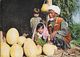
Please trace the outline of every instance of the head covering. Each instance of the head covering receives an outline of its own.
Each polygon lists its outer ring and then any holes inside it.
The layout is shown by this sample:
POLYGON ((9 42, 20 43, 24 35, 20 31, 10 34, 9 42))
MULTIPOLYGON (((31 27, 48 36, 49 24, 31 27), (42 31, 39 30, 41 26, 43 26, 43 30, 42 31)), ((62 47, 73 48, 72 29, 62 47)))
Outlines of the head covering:
POLYGON ((48 8, 48 10, 52 10, 58 14, 59 16, 60 14, 60 8, 58 6, 54 5, 50 5, 48 8))
POLYGON ((39 13, 41 11, 37 8, 34 8, 34 13, 39 13))
MULTIPOLYGON (((41 21, 40 24, 41 22, 44 26, 44 30, 42 34, 43 38, 46 40, 49 35, 47 27, 45 25, 45 23, 44 25, 41 21)), ((33 41, 34 40, 34 36, 36 32, 36 28, 35 27, 32 37, 33 41)))

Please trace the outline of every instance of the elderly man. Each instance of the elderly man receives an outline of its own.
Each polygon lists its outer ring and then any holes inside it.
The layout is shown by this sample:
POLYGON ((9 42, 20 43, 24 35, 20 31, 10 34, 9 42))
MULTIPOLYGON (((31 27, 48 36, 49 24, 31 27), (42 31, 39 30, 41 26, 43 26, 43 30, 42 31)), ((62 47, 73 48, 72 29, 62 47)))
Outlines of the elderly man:
POLYGON ((47 24, 49 33, 51 36, 51 42, 56 45, 64 49, 64 48, 69 46, 69 43, 71 39, 71 36, 68 29, 68 23, 64 21, 64 19, 60 17, 58 17, 60 14, 60 8, 58 6, 52 5, 50 7, 49 5, 48 11, 48 15, 49 17, 48 22, 48 26, 47 24))

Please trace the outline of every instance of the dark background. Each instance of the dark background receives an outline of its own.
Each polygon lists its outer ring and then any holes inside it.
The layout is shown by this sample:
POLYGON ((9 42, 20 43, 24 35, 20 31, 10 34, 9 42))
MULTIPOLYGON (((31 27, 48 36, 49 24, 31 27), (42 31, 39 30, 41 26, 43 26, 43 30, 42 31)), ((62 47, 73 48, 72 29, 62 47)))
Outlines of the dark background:
POLYGON ((40 9, 44 0, 3 0, 1 1, 0 2, 0 6, 1 4, 0 9, 0 27, 3 32, 6 33, 8 29, 13 28, 11 27, 15 27, 17 30, 18 28, 18 30, 21 36, 23 33, 27 33, 31 34, 30 21, 30 19, 33 15, 33 10, 35 7, 40 9))

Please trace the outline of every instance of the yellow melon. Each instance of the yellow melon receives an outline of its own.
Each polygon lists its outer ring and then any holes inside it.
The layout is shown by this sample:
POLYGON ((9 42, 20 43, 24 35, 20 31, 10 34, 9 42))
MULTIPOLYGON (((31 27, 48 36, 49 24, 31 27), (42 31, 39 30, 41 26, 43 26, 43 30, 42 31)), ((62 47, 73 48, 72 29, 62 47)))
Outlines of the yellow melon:
POLYGON ((3 42, 0 43, 1 47, 0 45, 1 53, 1 57, 10 57, 10 47, 7 43, 3 42))
POLYGON ((13 44, 10 50, 11 57, 23 57, 23 48, 19 45, 17 44, 13 44))
POLYGON ((40 55, 42 52, 42 47, 39 45, 37 45, 37 55, 40 55))
POLYGON ((38 55, 37 50, 38 52, 37 47, 33 40, 29 38, 27 38, 24 44, 24 51, 26 56, 31 57, 36 57, 38 55))
POLYGON ((19 37, 19 33, 17 29, 16 28, 13 28, 9 29, 6 35, 7 42, 12 45, 13 44, 17 43, 17 41, 19 37))
POLYGON ((0 44, 3 40, 3 33, 4 32, 0 31, 0 44))
POLYGON ((43 53, 48 56, 53 56, 55 51, 57 50, 57 47, 54 45, 48 43, 44 45, 43 48, 43 53))
POLYGON ((20 36, 18 39, 18 44, 22 46, 26 39, 24 36, 20 36))
POLYGON ((41 10, 43 12, 47 12, 48 10, 48 4, 43 4, 41 10))

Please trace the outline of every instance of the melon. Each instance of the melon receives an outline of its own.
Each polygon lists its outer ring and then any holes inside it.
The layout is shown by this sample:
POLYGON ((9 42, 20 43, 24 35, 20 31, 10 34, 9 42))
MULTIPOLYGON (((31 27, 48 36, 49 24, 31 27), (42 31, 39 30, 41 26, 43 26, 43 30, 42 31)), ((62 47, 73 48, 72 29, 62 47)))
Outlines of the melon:
POLYGON ((37 55, 40 55, 42 52, 42 46, 38 45, 37 46, 37 55))
POLYGON ((20 45, 16 44, 13 44, 10 50, 10 53, 11 57, 23 57, 23 49, 20 45))
POLYGON ((19 33, 17 29, 16 28, 13 28, 9 29, 6 35, 6 39, 7 41, 10 45, 15 44, 16 44, 19 37, 19 33))
POLYGON ((1 53, 1 57, 10 57, 10 47, 7 43, 3 42, 0 43, 1 47, 0 45, 1 53))
POLYGON ((3 42, 3 33, 4 32, 0 31, 0 43, 3 42))
POLYGON ((38 49, 36 45, 32 39, 28 38, 27 38, 24 44, 24 51, 26 56, 29 57, 38 57, 36 56, 40 53, 38 53, 38 49))
POLYGON ((26 37, 22 36, 21 35, 18 39, 18 44, 22 46, 24 43, 26 39, 26 37))
POLYGON ((48 12, 48 4, 43 4, 41 10, 43 12, 48 12))
POLYGON ((43 48, 43 53, 48 56, 53 56, 55 51, 57 50, 57 47, 54 45, 48 43, 44 45, 43 48))

